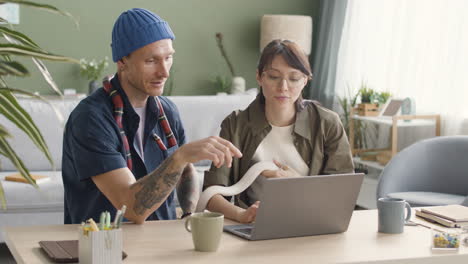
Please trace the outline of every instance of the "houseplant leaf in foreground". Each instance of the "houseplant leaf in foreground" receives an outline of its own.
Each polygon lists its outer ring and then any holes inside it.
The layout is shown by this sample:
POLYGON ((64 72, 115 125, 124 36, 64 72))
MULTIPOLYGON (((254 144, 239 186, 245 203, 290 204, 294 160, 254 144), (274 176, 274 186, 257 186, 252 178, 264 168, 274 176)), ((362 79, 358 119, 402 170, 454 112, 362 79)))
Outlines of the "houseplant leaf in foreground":
MULTIPOLYGON (((29 71, 25 66, 11 58, 15 56, 27 57, 32 59, 46 81, 59 96, 61 93, 44 64, 41 60, 64 62, 79 63, 79 61, 75 59, 51 53, 41 48, 31 39, 27 35, 4 26, 0 26, 0 33, 3 37, 3 41, 0 44, 0 114, 4 116, 27 135, 37 147, 42 152, 53 166, 53 160, 45 141, 39 130, 27 112, 21 107, 13 94, 31 95, 33 93, 23 90, 9 87, 5 77, 8 76, 25 77, 29 75, 29 71)), ((28 180, 33 186, 37 187, 36 183, 31 177, 25 165, 11 146, 8 141, 11 136, 2 124, 0 124, 0 155, 4 156, 9 159, 24 178, 28 180)), ((62 11, 50 5, 37 3, 31 1, 11 0, 0 1, 0 4, 5 3, 14 3, 66 16, 72 18, 76 24, 76 20, 68 13, 62 11)), ((0 199, 2 207, 6 208, 4 189, 0 186, 0 199)), ((0 21, 7 22, 4 18, 0 17, 0 21)))

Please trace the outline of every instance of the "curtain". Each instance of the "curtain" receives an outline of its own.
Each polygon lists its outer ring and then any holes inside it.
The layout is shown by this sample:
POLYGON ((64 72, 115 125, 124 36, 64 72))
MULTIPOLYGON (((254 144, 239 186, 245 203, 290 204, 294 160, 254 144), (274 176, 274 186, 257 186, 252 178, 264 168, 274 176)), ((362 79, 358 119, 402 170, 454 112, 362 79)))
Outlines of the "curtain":
POLYGON ((309 97, 320 102, 325 106, 329 108, 333 107, 335 95, 336 66, 339 47, 345 19, 347 0, 322 0, 320 3, 320 13, 318 23, 318 32, 317 45, 313 54, 315 54, 312 63, 313 80, 312 81, 308 93, 309 97))
POLYGON ((468 134, 468 74, 464 72, 468 67, 468 1, 464 0, 349 0, 346 12, 345 24, 338 56, 338 65, 336 75, 336 95, 347 96, 349 88, 352 94, 356 93, 361 83, 365 83, 375 90, 392 92, 393 97, 401 98, 410 97, 416 101, 416 114, 437 113, 441 114, 443 135, 468 134))

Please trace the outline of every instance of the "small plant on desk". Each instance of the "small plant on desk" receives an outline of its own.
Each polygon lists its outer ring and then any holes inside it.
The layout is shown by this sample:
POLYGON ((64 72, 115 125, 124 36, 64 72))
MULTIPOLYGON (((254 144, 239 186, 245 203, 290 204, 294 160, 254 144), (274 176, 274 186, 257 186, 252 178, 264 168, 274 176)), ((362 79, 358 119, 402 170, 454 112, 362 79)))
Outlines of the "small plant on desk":
POLYGON ((358 114, 364 116, 377 116, 379 112, 378 111, 378 104, 375 103, 377 95, 377 93, 371 88, 366 84, 363 82, 359 91, 361 102, 358 106, 358 114))

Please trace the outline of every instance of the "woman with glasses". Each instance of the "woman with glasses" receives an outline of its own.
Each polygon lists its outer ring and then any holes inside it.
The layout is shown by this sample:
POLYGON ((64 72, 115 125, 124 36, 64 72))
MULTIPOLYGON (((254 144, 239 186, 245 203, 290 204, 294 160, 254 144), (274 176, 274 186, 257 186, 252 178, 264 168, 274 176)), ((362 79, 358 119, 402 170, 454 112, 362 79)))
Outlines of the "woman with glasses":
POLYGON ((238 182, 248 169, 256 163, 263 161, 272 161, 278 166, 278 170, 265 170, 246 191, 235 196, 235 204, 230 203, 226 198, 218 194, 212 197, 208 203, 207 210, 221 212, 228 218, 243 223, 248 223, 254 221, 259 204, 258 199, 262 190, 262 183, 266 178, 279 177, 291 177, 303 175, 318 175, 354 172, 350 148, 345 131, 337 114, 321 106, 315 102, 303 100, 301 94, 308 81, 312 79, 311 69, 306 55, 297 44, 286 40, 274 40, 265 47, 261 55, 257 68, 256 78, 261 91, 256 99, 244 110, 234 112, 222 122, 220 136, 232 142, 243 154, 242 158, 233 160, 232 167, 219 167, 211 166, 210 170, 205 173, 204 188, 214 185, 230 186, 238 182))

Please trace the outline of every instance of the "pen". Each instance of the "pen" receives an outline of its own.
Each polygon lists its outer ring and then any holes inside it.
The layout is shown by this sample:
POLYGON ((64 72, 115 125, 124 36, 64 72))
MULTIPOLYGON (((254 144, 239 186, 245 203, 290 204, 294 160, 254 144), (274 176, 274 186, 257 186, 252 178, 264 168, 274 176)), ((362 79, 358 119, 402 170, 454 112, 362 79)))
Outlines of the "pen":
POLYGON ((122 214, 122 211, 119 209, 116 214, 115 218, 114 219, 114 225, 113 223, 114 228, 117 228, 119 220, 122 214))
POLYGON ((106 213, 105 221, 106 219, 105 225, 105 229, 107 230, 111 228, 110 222, 111 222, 110 212, 106 211, 105 213, 106 213))
POLYGON ((126 205, 123 205, 121 209, 121 214, 119 219, 118 220, 117 224, 117 228, 120 228, 126 211, 127 206, 126 208, 126 205))
POLYGON ((99 228, 100 230, 104 230, 105 226, 105 220, 106 216, 105 212, 102 212, 100 216, 99 228))

